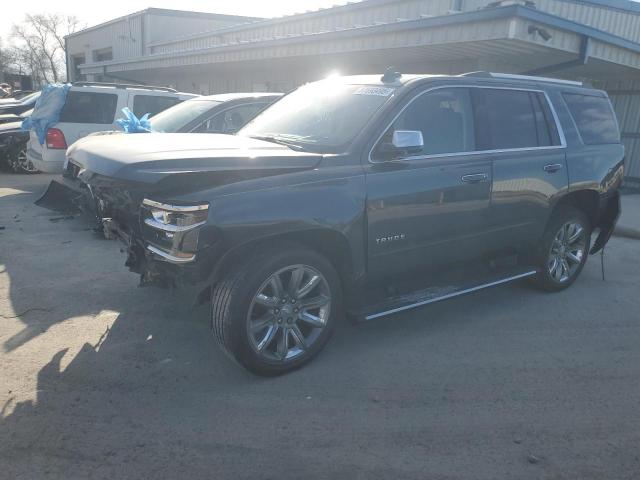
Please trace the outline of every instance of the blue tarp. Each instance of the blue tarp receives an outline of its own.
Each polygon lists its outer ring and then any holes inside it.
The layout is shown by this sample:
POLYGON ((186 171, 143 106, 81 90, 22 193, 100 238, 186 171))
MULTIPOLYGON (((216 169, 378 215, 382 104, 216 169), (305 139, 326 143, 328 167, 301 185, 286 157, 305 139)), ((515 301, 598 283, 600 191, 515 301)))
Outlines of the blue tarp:
POLYGON ((34 130, 38 137, 40 144, 44 144, 47 130, 52 126, 59 121, 60 114, 66 100, 67 94, 72 84, 49 84, 43 88, 42 92, 35 105, 33 113, 22 122, 21 128, 26 131, 30 130, 34 130))
POLYGON ((125 116, 125 118, 116 119, 116 123, 127 133, 146 133, 151 132, 151 127, 150 123, 148 119, 149 115, 148 113, 143 116, 139 119, 136 116, 128 107, 123 107, 122 112, 125 116))

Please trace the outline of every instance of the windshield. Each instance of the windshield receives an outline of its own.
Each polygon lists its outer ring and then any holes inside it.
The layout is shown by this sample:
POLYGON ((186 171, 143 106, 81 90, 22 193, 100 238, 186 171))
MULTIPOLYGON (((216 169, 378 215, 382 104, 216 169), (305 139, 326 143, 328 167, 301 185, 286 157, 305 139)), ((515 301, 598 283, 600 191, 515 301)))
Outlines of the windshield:
POLYGON ((393 94, 395 88, 387 87, 342 84, 331 79, 306 85, 289 94, 268 108, 238 133, 240 135, 298 145, 306 149, 322 152, 331 152, 345 146, 361 131, 374 114, 393 94))
POLYGON ((210 100, 193 99, 181 103, 167 109, 155 115, 149 120, 153 131, 165 133, 175 133, 195 119, 210 110, 221 102, 210 100))

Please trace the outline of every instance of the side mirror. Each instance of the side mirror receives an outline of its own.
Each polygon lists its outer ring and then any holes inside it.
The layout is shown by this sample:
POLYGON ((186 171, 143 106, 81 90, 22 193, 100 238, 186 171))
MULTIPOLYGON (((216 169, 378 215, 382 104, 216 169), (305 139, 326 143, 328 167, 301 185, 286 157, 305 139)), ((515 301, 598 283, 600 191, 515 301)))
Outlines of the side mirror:
POLYGON ((418 153, 422 151, 424 144, 422 133, 421 131, 399 130, 395 130, 392 135, 391 142, 382 142, 377 148, 377 153, 381 160, 391 160, 412 154, 418 153))
POLYGON ((392 137, 392 145, 399 151, 409 153, 417 153, 421 151, 424 146, 423 136, 421 131, 401 130, 394 130, 392 137))

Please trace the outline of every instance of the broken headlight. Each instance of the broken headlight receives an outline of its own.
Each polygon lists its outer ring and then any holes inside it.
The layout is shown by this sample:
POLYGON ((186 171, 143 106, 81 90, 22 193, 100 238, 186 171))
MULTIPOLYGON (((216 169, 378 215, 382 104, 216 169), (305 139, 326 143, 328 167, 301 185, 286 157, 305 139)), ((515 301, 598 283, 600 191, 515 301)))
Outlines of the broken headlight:
POLYGON ((174 205, 163 203, 148 199, 144 199, 142 203, 142 230, 144 240, 148 243, 147 248, 155 254, 168 261, 176 263, 184 263, 194 260, 198 241, 199 227, 205 224, 208 216, 209 204, 179 205, 174 205))

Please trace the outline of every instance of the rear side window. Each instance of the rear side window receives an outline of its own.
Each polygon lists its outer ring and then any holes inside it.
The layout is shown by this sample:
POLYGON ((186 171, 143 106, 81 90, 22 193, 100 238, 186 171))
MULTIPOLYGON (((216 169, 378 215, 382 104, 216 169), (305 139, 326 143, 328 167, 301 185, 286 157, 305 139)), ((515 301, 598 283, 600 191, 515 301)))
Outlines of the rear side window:
POLYGON ((476 142, 478 150, 489 150, 542 147, 559 145, 559 136, 545 97, 540 92, 501 89, 472 88, 476 132, 476 142))
POLYGON ((150 117, 168 108, 180 103, 180 100, 174 97, 165 96, 135 95, 133 103, 133 112, 138 118, 148 113, 150 117))
POLYGON ((608 99, 604 97, 564 93, 563 97, 567 105, 583 141, 586 145, 620 143, 620 136, 613 110, 608 99))
POLYGON ((106 93, 74 91, 70 90, 60 116, 60 122, 71 123, 102 124, 113 124, 118 98, 117 94, 106 93))

